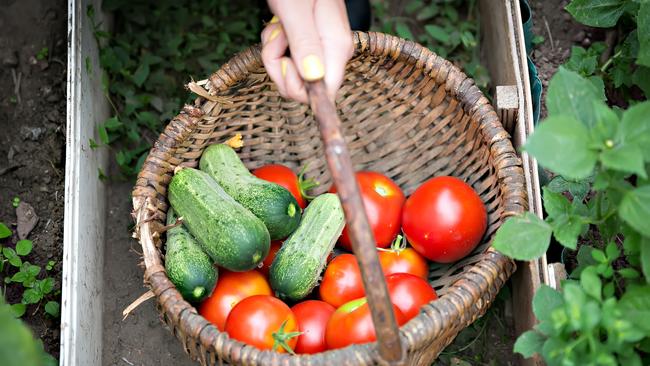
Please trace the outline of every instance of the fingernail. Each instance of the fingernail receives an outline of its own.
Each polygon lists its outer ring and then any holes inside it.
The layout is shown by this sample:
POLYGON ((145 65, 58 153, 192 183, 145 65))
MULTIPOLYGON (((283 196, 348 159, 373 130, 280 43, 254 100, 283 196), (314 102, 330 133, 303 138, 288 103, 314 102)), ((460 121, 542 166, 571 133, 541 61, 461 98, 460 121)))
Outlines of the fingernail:
POLYGON ((271 34, 270 34, 268 39, 267 42, 269 42, 275 39, 280 33, 282 29, 280 28, 282 27, 276 27, 276 28, 272 30, 271 34))
POLYGON ((288 62, 286 58, 282 58, 281 61, 281 73, 283 77, 285 77, 287 72, 287 70, 288 62))
POLYGON ((313 81, 324 78, 324 67, 320 59, 315 55, 309 55, 304 57, 302 61, 304 76, 305 80, 309 81, 313 81))
POLYGON ((279 18, 278 17, 274 15, 270 21, 269 20, 269 24, 279 23, 277 22, 279 22, 279 18))

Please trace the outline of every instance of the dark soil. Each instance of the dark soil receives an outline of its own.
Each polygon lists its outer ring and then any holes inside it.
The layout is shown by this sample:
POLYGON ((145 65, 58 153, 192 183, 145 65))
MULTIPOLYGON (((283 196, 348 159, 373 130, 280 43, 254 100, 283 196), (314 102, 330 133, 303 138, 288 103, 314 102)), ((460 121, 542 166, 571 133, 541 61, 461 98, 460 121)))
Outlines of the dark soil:
MULTIPOLYGON (((0 220, 15 231, 17 219, 12 200, 15 196, 32 205, 40 219, 28 238, 33 241, 34 249, 25 260, 44 268, 50 259, 57 263, 48 274, 56 280, 54 294, 46 299, 60 301, 61 265, 63 242, 66 86, 66 70, 67 54, 66 45, 67 5, 65 0, 0 0, 0 91, 0 187, 0 220), (41 61, 35 57, 45 47, 49 48, 47 55, 41 61)), ((43 309, 44 302, 40 305, 30 305, 23 317, 36 336, 42 339, 47 352, 58 358, 59 346, 60 320, 46 315, 43 309)), ((9 284, 4 288, 6 300, 11 304, 21 302, 23 289, 21 284, 9 284)), ((1 245, 13 247, 18 239, 15 234, 11 239, 4 240, 1 245)), ((0 277, 10 276, 16 271, 12 268, 6 268, 0 277)), ((44 278, 44 269, 38 277, 44 278)))

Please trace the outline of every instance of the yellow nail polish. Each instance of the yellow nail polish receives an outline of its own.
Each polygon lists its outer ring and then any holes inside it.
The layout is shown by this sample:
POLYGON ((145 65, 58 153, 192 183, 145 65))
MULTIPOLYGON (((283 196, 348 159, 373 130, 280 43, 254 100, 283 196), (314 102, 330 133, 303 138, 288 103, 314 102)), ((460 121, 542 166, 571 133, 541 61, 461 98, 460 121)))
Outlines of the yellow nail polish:
POLYGON ((286 58, 282 58, 281 61, 281 73, 283 77, 285 77, 287 72, 287 70, 288 62, 286 58))
POLYGON ((279 22, 279 18, 277 16, 273 16, 271 20, 270 19, 269 24, 279 23, 277 22, 279 22))
POLYGON ((313 81, 321 79, 324 77, 324 66, 319 58, 315 55, 309 55, 303 58, 302 63, 304 75, 305 80, 309 81, 313 81))
POLYGON ((282 29, 280 28, 282 27, 276 27, 276 28, 272 30, 267 41, 268 42, 269 42, 275 39, 280 33, 282 29))

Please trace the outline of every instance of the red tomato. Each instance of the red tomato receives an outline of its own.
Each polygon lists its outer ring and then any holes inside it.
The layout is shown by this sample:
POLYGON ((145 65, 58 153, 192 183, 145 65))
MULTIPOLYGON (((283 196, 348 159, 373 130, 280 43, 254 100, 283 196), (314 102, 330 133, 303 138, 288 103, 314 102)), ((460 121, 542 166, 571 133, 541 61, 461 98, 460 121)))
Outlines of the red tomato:
POLYGON ((292 352, 296 344, 299 330, 296 318, 289 307, 282 301, 272 296, 266 295, 256 295, 247 298, 238 303, 232 310, 226 322, 225 330, 228 334, 232 338, 261 349, 271 349, 281 353, 286 352, 292 352))
POLYGON ((469 254, 481 240, 487 227, 487 214, 485 206, 476 192, 467 184, 457 178, 446 176, 432 178, 421 185, 407 200, 404 206, 402 227, 407 238, 415 250, 430 260, 442 263, 454 262, 469 254))
MULTIPOLYGON (((356 173, 356 176, 368 220, 374 235, 377 247, 384 248, 391 244, 400 230, 402 217, 402 207, 404 203, 405 197, 401 189, 389 178, 379 173, 373 172, 364 171, 356 173)), ((349 251, 352 247, 347 228, 345 228, 338 242, 349 251)), ((336 187, 332 186, 329 192, 336 193, 336 187)))
POLYGON ((296 353, 306 353, 311 354, 326 351, 327 347, 325 340, 325 332, 328 321, 336 309, 325 302, 317 300, 307 300, 293 306, 291 309, 297 319, 299 328, 302 333, 298 338, 297 343, 294 349, 296 353))
POLYGON ((342 305, 352 300, 360 298, 365 296, 360 270, 355 256, 347 253, 339 255, 332 260, 327 267, 319 288, 320 296, 322 300, 337 308, 342 305))
MULTIPOLYGON (((369 307, 365 297, 347 303, 336 310, 328 322, 326 330, 326 342, 329 349, 335 349, 345 347, 351 344, 359 344, 372 342, 376 340, 376 336, 369 307)), ((402 325, 407 321, 402 312, 393 304, 393 310, 398 325, 402 325)))
POLYGON ((244 299, 254 295, 272 295, 271 287, 265 277, 259 272, 255 270, 244 272, 233 272, 221 270, 216 286, 211 296, 202 303, 199 308, 199 313, 209 321, 215 325, 219 330, 224 330, 227 317, 235 305, 244 299))
POLYGON ((391 302, 400 309, 405 316, 408 321, 419 314, 420 307, 438 298, 435 291, 426 280, 408 273, 398 273, 387 276, 386 280, 389 293, 391 298, 391 302))
POLYGON ((277 164, 269 164, 257 169, 252 172, 255 176, 261 179, 275 183, 287 189, 295 198, 301 208, 305 208, 307 204, 306 198, 308 198, 306 191, 318 185, 314 180, 310 179, 304 180, 302 173, 298 176, 289 168, 283 165, 277 164))
POLYGON ((265 275, 268 278, 270 267, 277 253, 281 247, 283 242, 284 241, 278 240, 276 241, 272 241, 271 244, 269 252, 267 256, 262 263, 262 267, 259 268, 259 271, 265 275))
POLYGON ((401 247, 401 245, 397 242, 401 241, 401 235, 399 235, 396 241, 396 245, 391 246, 391 250, 380 250, 378 254, 379 260, 383 271, 386 276, 396 273, 410 273, 426 280, 428 277, 428 265, 425 258, 423 257, 412 248, 401 247))

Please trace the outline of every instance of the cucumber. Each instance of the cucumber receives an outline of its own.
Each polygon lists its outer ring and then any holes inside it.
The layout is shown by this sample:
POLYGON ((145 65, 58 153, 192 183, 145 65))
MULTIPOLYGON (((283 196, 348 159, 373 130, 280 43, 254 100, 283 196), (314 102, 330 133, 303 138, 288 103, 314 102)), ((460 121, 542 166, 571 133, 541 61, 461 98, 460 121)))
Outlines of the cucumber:
POLYGON ((183 217, 185 226, 215 263, 231 271, 246 271, 254 268, 268 255, 270 244, 269 233, 262 221, 228 195, 207 173, 191 168, 183 168, 172 177, 169 187, 168 197, 171 204, 178 215, 183 217))
POLYGON ((236 153, 230 146, 223 144, 215 144, 208 147, 204 152, 200 160, 200 169, 211 175, 223 188, 232 197, 264 222, 269 232, 271 240, 283 239, 290 235, 299 225, 301 217, 300 208, 296 200, 288 190, 277 184, 260 179, 251 174, 241 161, 236 153))
MULTIPOLYGON (((183 225, 179 225, 168 230, 166 244, 165 267, 169 278, 179 291, 185 300, 191 303, 195 304, 199 303, 210 295, 215 286, 218 276, 218 270, 213 264, 212 259, 204 251, 183 225)), ((167 214, 167 224, 172 226, 176 221, 176 216, 171 207, 167 214)))
POLYGON ((327 193, 318 196, 311 202, 305 210, 302 221, 297 229, 283 244, 276 256, 270 268, 270 283, 277 296, 284 299, 297 300, 301 299, 308 295, 317 284, 327 260, 328 256, 342 232, 344 225, 344 214, 337 194, 327 193))

